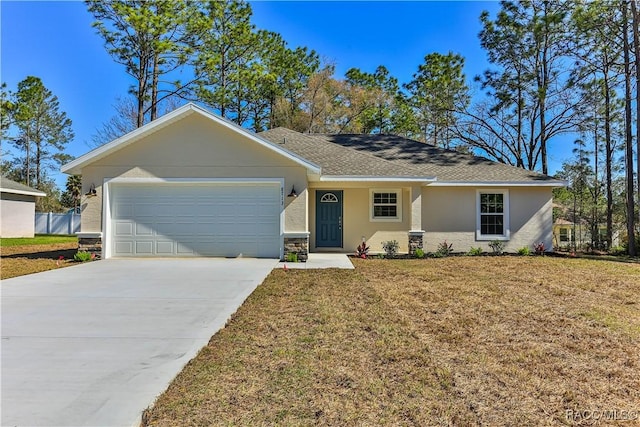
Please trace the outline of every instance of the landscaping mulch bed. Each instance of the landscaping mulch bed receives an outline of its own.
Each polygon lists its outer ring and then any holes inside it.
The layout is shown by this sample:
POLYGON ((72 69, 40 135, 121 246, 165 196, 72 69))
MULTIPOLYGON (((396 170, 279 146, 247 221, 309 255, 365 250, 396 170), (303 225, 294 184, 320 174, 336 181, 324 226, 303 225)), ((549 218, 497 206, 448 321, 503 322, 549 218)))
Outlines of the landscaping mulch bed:
POLYGON ((37 245, 3 246, 0 249, 0 279, 4 279, 65 267, 76 264, 72 258, 77 251, 77 242, 73 242, 43 244, 37 245))

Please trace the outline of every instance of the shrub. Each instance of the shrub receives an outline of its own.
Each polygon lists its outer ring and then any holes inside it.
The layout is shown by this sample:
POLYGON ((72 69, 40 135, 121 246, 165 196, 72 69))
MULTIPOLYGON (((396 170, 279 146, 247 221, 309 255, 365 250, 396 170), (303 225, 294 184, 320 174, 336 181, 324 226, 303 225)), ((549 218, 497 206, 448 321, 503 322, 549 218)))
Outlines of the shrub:
POLYGON ((625 255, 627 254, 627 250, 625 247, 621 246, 613 246, 609 251, 610 254, 617 256, 625 255))
POLYGON ((84 251, 78 251, 74 256, 74 260, 78 262, 84 262, 92 260, 94 258, 90 252, 84 251))
POLYGON ((420 248, 416 248, 414 253, 417 258, 424 258, 425 254, 424 250, 420 248))
POLYGON ((366 259, 368 255, 369 249, 369 245, 368 247, 364 241, 357 247, 355 254, 355 256, 364 259, 366 259))
POLYGON ((445 241, 439 244, 434 256, 439 257, 446 257, 452 254, 453 251, 452 244, 449 244, 445 239, 445 241))
POLYGON ((527 256, 531 254, 531 252, 530 248, 525 246, 517 250, 518 255, 525 256, 527 256))
POLYGON ((468 253, 469 256, 478 256, 482 254, 483 252, 483 251, 482 247, 476 247, 478 248, 471 247, 468 253))
POLYGON ((297 263, 298 261, 298 257, 297 253, 293 252, 289 252, 286 257, 286 261, 292 263, 297 263))
POLYGON ((391 258, 392 257, 396 256, 399 248, 399 243, 395 240, 389 240, 391 241, 386 241, 382 242, 382 245, 387 257, 391 258))
POLYGON ((494 240, 489 243, 489 246, 492 250, 494 255, 500 255, 503 253, 505 245, 503 241, 498 240, 494 240))
POLYGON ((533 245, 535 253, 538 255, 543 255, 545 251, 545 249, 544 242, 538 242, 533 245))

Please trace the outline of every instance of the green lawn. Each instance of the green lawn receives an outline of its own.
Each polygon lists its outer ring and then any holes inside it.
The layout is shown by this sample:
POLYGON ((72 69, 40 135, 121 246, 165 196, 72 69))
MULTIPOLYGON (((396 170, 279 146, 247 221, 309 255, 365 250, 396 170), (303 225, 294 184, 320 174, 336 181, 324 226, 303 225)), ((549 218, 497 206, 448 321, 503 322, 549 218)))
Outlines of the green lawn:
POLYGON ((31 245, 43 245, 65 243, 77 242, 77 237, 73 235, 37 235, 33 238, 0 238, 0 247, 22 246, 31 245))
MULTIPOLYGON (((342 426, 384 425, 455 426, 530 426, 583 425, 574 418, 590 410, 640 411, 640 265, 580 259, 505 256, 501 257, 458 257, 423 260, 355 260, 356 270, 274 271, 243 305, 229 322, 179 375, 143 418, 145 426, 272 425, 300 426, 315 425, 342 426)), ((639 419, 623 425, 637 425, 639 419)))

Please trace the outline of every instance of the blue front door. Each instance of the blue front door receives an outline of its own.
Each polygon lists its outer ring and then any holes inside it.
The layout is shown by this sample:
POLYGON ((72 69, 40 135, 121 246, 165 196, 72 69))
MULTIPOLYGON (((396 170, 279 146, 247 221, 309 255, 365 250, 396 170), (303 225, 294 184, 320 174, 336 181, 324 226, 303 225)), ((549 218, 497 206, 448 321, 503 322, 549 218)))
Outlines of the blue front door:
POLYGON ((332 247, 341 248, 343 245, 342 224, 343 210, 343 192, 339 190, 334 191, 316 190, 316 247, 332 247))

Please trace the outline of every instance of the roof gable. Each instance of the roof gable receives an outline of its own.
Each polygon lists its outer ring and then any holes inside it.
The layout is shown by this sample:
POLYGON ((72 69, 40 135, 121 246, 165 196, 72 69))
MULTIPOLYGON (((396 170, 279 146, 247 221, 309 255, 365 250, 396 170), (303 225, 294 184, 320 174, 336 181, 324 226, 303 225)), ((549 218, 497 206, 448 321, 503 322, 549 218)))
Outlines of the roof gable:
POLYGON ((319 174, 321 170, 319 166, 295 154, 283 149, 277 145, 260 137, 253 133, 192 103, 189 103, 129 133, 117 139, 99 147, 64 165, 61 169, 62 173, 73 174, 80 174, 83 168, 134 143, 159 130, 191 115, 196 114, 243 136, 251 141, 291 160, 307 169, 310 173, 319 174))

